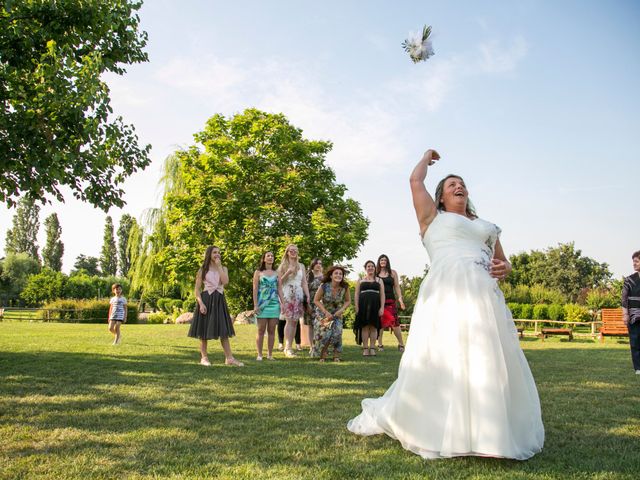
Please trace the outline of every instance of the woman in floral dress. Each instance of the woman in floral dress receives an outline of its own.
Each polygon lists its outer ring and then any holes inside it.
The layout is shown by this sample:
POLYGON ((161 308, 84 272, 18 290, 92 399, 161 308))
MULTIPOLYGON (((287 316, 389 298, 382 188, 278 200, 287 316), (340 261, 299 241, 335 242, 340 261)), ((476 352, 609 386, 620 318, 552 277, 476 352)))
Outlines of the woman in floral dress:
POLYGON ((342 266, 332 266, 325 274, 323 281, 314 298, 316 313, 314 324, 314 352, 312 356, 319 356, 321 363, 325 361, 329 347, 333 345, 333 361, 339 362, 342 349, 343 314, 351 302, 349 287, 345 279, 346 271, 342 266))
POLYGON ((278 269, 279 282, 283 304, 282 313, 286 322, 285 329, 285 356, 294 358, 295 354, 292 345, 295 333, 299 319, 304 315, 303 299, 305 294, 309 299, 309 294, 304 265, 298 261, 298 249, 296 245, 291 244, 286 247, 282 261, 278 269))
POLYGON ((310 344, 310 349, 309 353, 313 358, 314 352, 313 346, 314 330, 315 305, 314 302, 315 294, 320 286, 324 275, 322 261, 318 258, 314 258, 310 264, 309 271, 307 278, 308 287, 310 296, 307 303, 303 323, 308 327, 308 336, 310 344))

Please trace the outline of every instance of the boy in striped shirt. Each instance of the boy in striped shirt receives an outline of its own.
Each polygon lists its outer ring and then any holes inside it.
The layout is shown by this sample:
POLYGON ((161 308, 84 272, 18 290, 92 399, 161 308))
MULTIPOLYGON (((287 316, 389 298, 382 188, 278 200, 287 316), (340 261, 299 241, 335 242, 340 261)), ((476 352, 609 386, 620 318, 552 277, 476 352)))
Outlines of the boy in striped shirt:
POLYGON ((113 345, 118 345, 121 340, 121 335, 120 330, 122 322, 126 322, 127 314, 127 300, 122 294, 122 286, 119 284, 112 284, 112 292, 114 295, 110 300, 110 304, 108 317, 109 325, 109 330, 114 336, 114 340, 113 345))

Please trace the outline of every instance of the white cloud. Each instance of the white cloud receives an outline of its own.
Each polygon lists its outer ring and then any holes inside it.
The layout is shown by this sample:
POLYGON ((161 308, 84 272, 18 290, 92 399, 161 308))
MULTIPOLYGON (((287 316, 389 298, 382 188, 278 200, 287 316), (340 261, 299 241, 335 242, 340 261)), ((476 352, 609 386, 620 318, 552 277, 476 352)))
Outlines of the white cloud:
POLYGON ((236 59, 225 60, 208 59, 202 67, 202 60, 183 58, 169 62, 156 73, 156 78, 172 91, 179 91, 199 98, 201 102, 212 106, 214 110, 229 114, 250 106, 273 112, 284 112, 293 124, 303 129, 308 138, 333 140, 334 148, 328 157, 328 162, 339 171, 351 173, 373 163, 379 168, 390 168, 399 156, 388 154, 398 150, 397 143, 402 107, 393 99, 388 87, 363 86, 357 94, 349 96, 336 85, 327 87, 319 72, 310 72, 298 64, 270 59, 251 63, 243 63, 236 59))
POLYGON ((482 70, 487 73, 503 73, 513 71, 521 60, 526 56, 529 46, 525 39, 521 36, 516 36, 510 44, 505 46, 501 41, 493 40, 483 43, 479 46, 480 56, 479 65, 482 70))
POLYGON ((455 60, 444 60, 446 61, 433 62, 431 68, 422 75, 422 82, 423 89, 421 97, 428 110, 432 112, 436 111, 441 107, 448 95, 454 87, 456 80, 460 75, 460 69, 455 60))

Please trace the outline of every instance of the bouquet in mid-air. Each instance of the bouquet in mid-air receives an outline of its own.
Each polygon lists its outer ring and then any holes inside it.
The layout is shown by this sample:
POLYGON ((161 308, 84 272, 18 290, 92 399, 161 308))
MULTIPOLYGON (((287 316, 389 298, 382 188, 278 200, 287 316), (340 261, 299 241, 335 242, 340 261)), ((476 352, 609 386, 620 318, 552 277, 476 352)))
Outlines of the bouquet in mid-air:
POLYGON ((422 35, 412 33, 409 38, 402 43, 403 48, 407 52, 414 63, 418 63, 427 59, 434 55, 433 45, 430 38, 431 32, 431 26, 424 25, 422 35))

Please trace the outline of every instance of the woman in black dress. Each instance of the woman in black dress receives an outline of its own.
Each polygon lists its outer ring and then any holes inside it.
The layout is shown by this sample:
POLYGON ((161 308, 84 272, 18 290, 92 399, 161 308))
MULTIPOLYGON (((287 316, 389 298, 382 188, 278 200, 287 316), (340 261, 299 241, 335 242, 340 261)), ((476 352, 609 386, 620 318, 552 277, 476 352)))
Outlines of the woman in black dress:
POLYGON ((364 264, 365 272, 365 276, 357 281, 355 291, 355 304, 356 318, 354 324, 354 331, 357 343, 362 345, 363 351, 363 356, 376 356, 375 343, 381 326, 380 319, 384 312, 385 296, 384 285, 380 279, 376 276, 376 266, 373 261, 369 260, 364 264))

